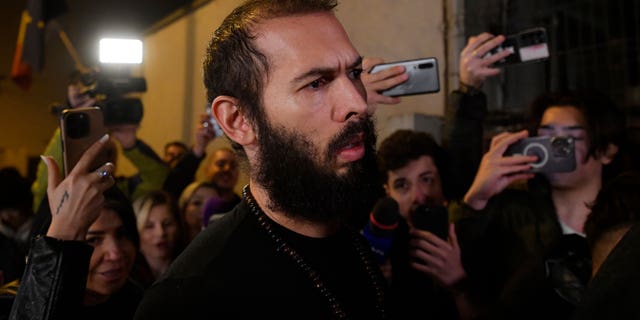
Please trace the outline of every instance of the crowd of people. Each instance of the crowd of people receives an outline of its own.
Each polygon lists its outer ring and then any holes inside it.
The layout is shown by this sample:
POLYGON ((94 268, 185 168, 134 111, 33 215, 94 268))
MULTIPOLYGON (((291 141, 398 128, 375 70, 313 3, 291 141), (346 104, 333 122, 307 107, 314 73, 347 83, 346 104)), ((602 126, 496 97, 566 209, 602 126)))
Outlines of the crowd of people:
MULTIPOLYGON (((283 319, 409 319, 574 319, 635 318, 640 316, 634 305, 637 268, 640 175, 636 163, 627 157, 629 149, 624 116, 610 99, 594 91, 547 92, 532 101, 524 131, 497 133, 486 150, 483 142, 488 108, 482 84, 502 70, 492 65, 512 52, 486 55, 506 38, 485 33, 470 38, 460 54, 460 84, 445 109, 445 140, 440 144, 427 132, 401 128, 378 143, 374 116, 377 106, 398 104, 402 98, 384 96, 381 91, 407 81, 407 74, 401 66, 374 73, 367 72, 385 59, 360 56, 335 15, 336 0, 248 0, 227 16, 211 38, 204 63, 204 81, 212 113, 232 146, 207 153, 207 146, 216 136, 203 113, 192 147, 180 141, 167 142, 162 159, 137 136, 137 124, 119 124, 88 149, 66 177, 61 172, 60 131, 56 131, 44 153, 36 182, 30 188, 16 170, 0 169, 0 231, 3 258, 0 271, 2 319, 168 319, 261 317, 283 319), (532 136, 571 138, 575 168, 567 172, 537 171, 540 155, 504 155, 510 145, 532 136), (122 152, 139 170, 137 176, 115 177, 115 156, 94 171, 90 163, 104 153, 122 152), (381 260, 375 258, 370 241, 362 231, 368 225, 389 230, 390 247, 381 260), (391 226, 375 220, 374 205, 383 197, 398 205, 385 207, 396 218, 391 226), (246 169, 249 181, 240 195, 235 194, 240 168, 246 169), (444 213, 444 222, 436 222, 435 213, 444 213)), ((69 81, 69 108, 96 103, 77 91, 77 79, 69 81)))

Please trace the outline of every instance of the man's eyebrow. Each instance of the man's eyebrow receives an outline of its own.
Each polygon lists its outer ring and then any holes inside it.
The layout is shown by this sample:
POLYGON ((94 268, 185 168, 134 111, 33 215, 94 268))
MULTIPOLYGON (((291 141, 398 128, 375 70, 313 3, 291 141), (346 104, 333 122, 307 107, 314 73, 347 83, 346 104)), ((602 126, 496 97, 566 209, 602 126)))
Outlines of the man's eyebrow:
POLYGON ((87 237, 89 235, 97 236, 95 235, 102 235, 106 233, 103 231, 88 231, 87 233, 87 237))
MULTIPOLYGON (((584 130, 585 128, 584 126, 580 125, 574 125, 570 126, 561 126, 560 129, 567 130, 584 130)), ((550 125, 543 125, 538 127, 540 128, 538 129, 554 129, 554 126, 550 125)))
POLYGON ((355 62, 350 65, 347 69, 354 69, 361 66, 362 64, 363 59, 361 55, 360 57, 357 58, 355 62))
MULTIPOLYGON (((296 84, 303 81, 308 78, 325 74, 335 73, 336 68, 330 67, 321 67, 319 68, 314 68, 294 78, 290 83, 296 84)), ((348 70, 358 68, 362 63, 363 58, 360 55, 353 63, 347 67, 348 70)))

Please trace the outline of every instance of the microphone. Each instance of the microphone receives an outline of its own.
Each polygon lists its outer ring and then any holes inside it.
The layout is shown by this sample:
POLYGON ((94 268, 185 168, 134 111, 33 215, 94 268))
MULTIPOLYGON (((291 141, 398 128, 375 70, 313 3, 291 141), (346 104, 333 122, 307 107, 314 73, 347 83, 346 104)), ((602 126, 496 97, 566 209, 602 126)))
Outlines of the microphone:
POLYGON ((392 245, 393 231, 397 228, 400 217, 398 203, 393 199, 389 197, 385 197, 377 201, 370 215, 368 223, 365 226, 362 233, 369 243, 373 252, 377 259, 379 264, 383 264, 386 260, 392 245))

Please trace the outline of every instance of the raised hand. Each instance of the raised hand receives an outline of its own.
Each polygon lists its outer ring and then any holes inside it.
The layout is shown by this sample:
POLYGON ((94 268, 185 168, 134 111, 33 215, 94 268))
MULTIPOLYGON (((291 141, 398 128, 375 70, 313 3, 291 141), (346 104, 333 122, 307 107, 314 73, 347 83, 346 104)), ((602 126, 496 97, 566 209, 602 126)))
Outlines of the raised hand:
POLYGON ((444 287, 450 289, 466 277, 466 273, 462 265, 460 249, 455 231, 454 224, 449 224, 448 240, 444 240, 430 232, 414 228, 409 231, 412 238, 410 242, 410 255, 417 261, 410 264, 413 268, 426 274, 432 277, 444 287))
POLYGON ((468 205, 477 210, 483 209, 490 198, 502 191, 513 182, 532 178, 535 175, 524 171, 531 169, 531 164, 538 160, 536 156, 525 156, 521 155, 511 156, 503 156, 508 146, 521 139, 528 137, 528 133, 525 129, 516 133, 506 132, 498 134, 492 138, 490 149, 485 154, 482 159, 474 180, 472 185, 464 197, 464 202, 468 205))
POLYGON ((379 92, 395 86, 408 80, 408 76, 403 66, 396 66, 374 73, 369 73, 372 67, 385 62, 382 58, 374 57, 365 57, 362 62, 363 70, 361 78, 367 93, 367 103, 371 106, 375 106, 379 103, 384 104, 398 104, 402 100, 398 97, 390 97, 380 94, 379 92))
POLYGON ((512 53, 506 50, 490 56, 486 56, 486 53, 505 41, 505 37, 501 35, 497 36, 487 33, 483 33, 479 35, 470 37, 466 45, 461 52, 459 66, 460 80, 463 84, 477 88, 480 88, 484 82, 488 77, 494 76, 500 73, 500 69, 491 67, 492 64, 508 56, 512 53))
POLYGON ((91 164, 108 143, 109 136, 105 135, 91 146, 83 155, 68 176, 62 180, 55 160, 49 156, 41 156, 48 169, 48 182, 47 191, 52 218, 47 234, 51 237, 63 240, 84 240, 87 230, 98 217, 104 201, 103 192, 114 184, 112 174, 115 168, 112 163, 107 162, 95 171, 90 171, 91 164))

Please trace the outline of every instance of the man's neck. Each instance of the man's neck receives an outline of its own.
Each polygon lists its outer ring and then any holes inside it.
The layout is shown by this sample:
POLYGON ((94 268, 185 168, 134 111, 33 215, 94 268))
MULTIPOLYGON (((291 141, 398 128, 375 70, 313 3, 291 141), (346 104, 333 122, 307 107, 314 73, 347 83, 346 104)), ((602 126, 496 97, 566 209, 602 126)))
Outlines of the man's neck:
POLYGON ((280 211, 274 211, 268 208, 269 198, 267 191, 254 181, 250 181, 250 187, 251 193, 259 206, 268 217, 276 223, 292 231, 305 236, 316 238, 321 238, 329 236, 333 234, 337 231, 338 227, 337 223, 325 223, 309 221, 305 219, 297 218, 280 211))
POLYGON ((552 189, 552 197, 556 212, 560 221, 574 230, 581 233, 584 233, 584 224, 590 211, 587 205, 594 201, 601 187, 601 179, 593 179, 589 183, 581 185, 577 188, 563 189, 552 189))

